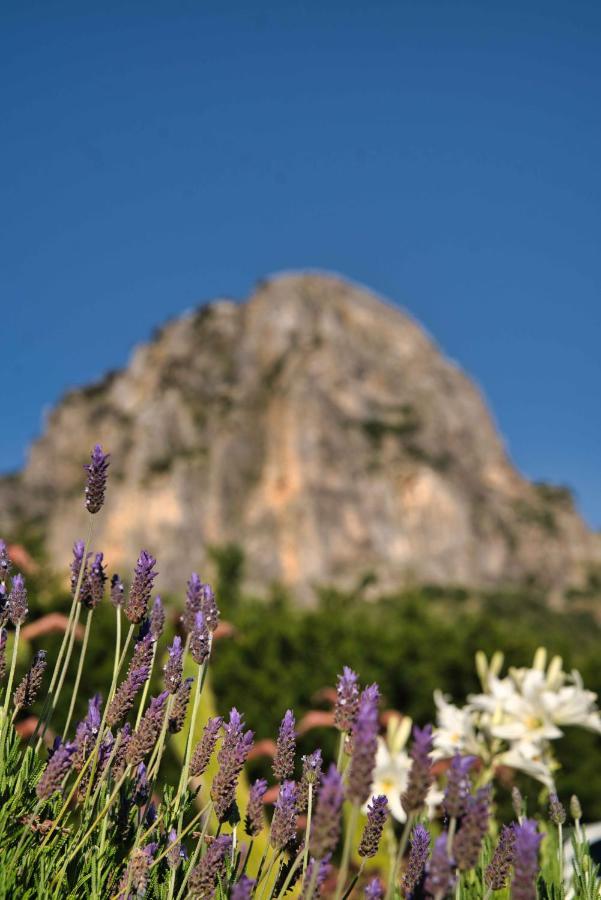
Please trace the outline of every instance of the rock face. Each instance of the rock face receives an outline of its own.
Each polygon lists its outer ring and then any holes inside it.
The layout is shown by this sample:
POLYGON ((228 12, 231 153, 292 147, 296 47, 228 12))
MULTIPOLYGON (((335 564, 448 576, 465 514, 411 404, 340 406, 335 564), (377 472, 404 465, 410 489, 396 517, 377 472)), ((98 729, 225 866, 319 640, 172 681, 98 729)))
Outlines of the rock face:
POLYGON ((285 275, 262 283, 246 303, 219 300, 166 325, 154 339, 136 350, 127 368, 88 388, 68 394, 50 416, 45 434, 34 445, 22 474, 0 482, 0 529, 9 530, 24 518, 44 521, 50 558, 66 567, 72 540, 85 532, 81 467, 95 441, 113 453, 107 506, 97 519, 95 546, 104 550, 112 570, 129 571, 141 546, 159 556, 161 589, 180 590, 192 569, 204 570, 209 546, 235 542, 245 550, 248 587, 285 583, 306 600, 315 584, 355 585, 366 573, 375 573, 380 589, 415 582, 479 586, 507 585, 533 578, 556 591, 585 580, 591 568, 601 563, 601 539, 589 532, 573 508, 569 492, 529 483, 512 467, 478 390, 438 349, 413 320, 369 293, 333 276, 285 275))

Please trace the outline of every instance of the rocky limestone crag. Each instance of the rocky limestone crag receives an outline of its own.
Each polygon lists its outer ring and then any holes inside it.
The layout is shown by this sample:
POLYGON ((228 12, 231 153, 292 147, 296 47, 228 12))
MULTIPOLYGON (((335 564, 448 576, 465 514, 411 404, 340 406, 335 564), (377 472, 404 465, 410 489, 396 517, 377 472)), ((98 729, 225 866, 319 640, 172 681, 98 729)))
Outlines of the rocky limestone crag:
POLYGON ((337 277, 294 273, 262 282, 246 303, 218 300, 165 325, 153 340, 136 348, 128 367, 87 388, 69 393, 54 409, 21 474, 0 480, 0 533, 15 531, 23 521, 43 521, 49 558, 66 568, 73 539, 85 533, 81 466, 97 440, 113 454, 107 506, 98 517, 94 545, 104 550, 112 570, 130 571, 141 546, 160 557, 160 589, 181 591, 191 569, 205 570, 208 547, 236 543, 245 550, 247 586, 258 589, 279 581, 307 599, 316 584, 353 585, 370 572, 382 589, 415 582, 486 587, 533 580, 555 591, 582 584, 601 563, 601 539, 586 528, 565 490, 530 484, 512 466, 479 391, 410 317, 364 290, 337 277))

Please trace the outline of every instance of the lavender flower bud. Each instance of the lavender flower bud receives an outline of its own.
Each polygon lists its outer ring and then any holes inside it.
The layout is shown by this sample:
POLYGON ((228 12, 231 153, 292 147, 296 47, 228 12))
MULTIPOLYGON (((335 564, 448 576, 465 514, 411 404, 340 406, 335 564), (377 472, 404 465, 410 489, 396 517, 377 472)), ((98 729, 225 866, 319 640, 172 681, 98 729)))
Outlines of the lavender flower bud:
POLYGON ((165 623, 165 612, 160 598, 158 595, 155 599, 152 609, 150 619, 150 630, 155 641, 158 641, 162 634, 165 623))
POLYGON ((536 821, 527 819, 522 823, 514 826, 515 837, 513 866, 514 871, 511 889, 512 900, 536 900, 537 894, 536 884, 538 871, 538 853, 539 845, 543 836, 537 832, 536 821))
POLYGON ((85 565, 82 581, 85 580, 85 576, 87 567, 87 562, 91 555, 88 553, 84 562, 85 543, 81 540, 77 540, 73 546, 73 559, 70 568, 70 582, 72 595, 75 596, 79 579, 80 572, 82 565, 85 565))
POLYGON ((251 900, 253 890, 256 884, 255 880, 251 879, 247 875, 243 875, 232 887, 230 894, 230 900, 251 900))
POLYGON ((490 794, 490 785, 478 790, 476 797, 469 797, 467 809, 461 823, 461 827, 455 836, 453 843, 453 851, 456 863, 460 870, 467 871, 475 867, 480 855, 483 840, 488 830, 490 794))
POLYGON ((151 752, 156 744, 163 723, 165 702, 168 696, 168 692, 163 692, 158 697, 151 699, 150 704, 143 716, 137 729, 133 734, 126 753, 126 762, 131 766, 135 766, 142 762, 144 756, 151 752))
POLYGON ((579 799, 576 795, 572 795, 570 801, 570 813, 573 819, 577 822, 582 818, 582 808, 579 799))
POLYGON ((0 628, 0 680, 3 679, 6 673, 6 654, 7 632, 5 628, 0 628))
POLYGON ((177 840, 177 832, 173 827, 168 834, 168 843, 171 845, 166 855, 166 857, 169 868, 174 869, 178 867, 182 860, 186 859, 186 853, 182 846, 181 842, 177 840))
POLYGON ((209 846, 201 859, 200 863, 192 870, 188 883, 190 896, 199 900, 210 900, 214 897, 217 878, 225 876, 226 858, 231 851, 232 839, 230 835, 222 835, 214 840, 209 846))
POLYGON ((134 577, 124 609, 126 616, 131 623, 136 624, 140 623, 146 614, 154 581, 158 574, 155 570, 156 559, 146 551, 142 549, 135 568, 134 577))
POLYGON ((312 825, 310 836, 309 849, 312 856, 316 859, 322 859, 329 853, 333 853, 339 841, 341 825, 341 812, 344 794, 341 776, 333 763, 327 773, 323 776, 312 825))
POLYGON ((175 636, 172 645, 168 649, 168 660, 164 667, 164 676, 165 688, 172 694, 176 693, 181 683, 183 671, 183 650, 180 636, 175 636))
POLYGON ((549 810, 551 821, 558 826, 564 824, 566 820, 566 812, 556 793, 551 793, 549 800, 549 810))
POLYGON ((124 680, 120 685, 114 695, 107 710, 107 722, 109 727, 113 727, 123 720, 134 704, 136 696, 145 683, 149 676, 149 666, 143 666, 129 672, 124 680))
POLYGON ((24 580, 22 575, 16 574, 12 580, 12 588, 8 600, 8 607, 9 617, 13 625, 22 624, 26 619, 28 614, 27 595, 27 591, 24 580))
POLYGON ((202 611, 202 583, 197 573, 192 573, 187 585, 186 601, 184 613, 182 619, 185 629, 189 633, 193 630, 195 623, 195 617, 197 613, 202 611))
POLYGON ((210 632, 214 632, 218 626, 219 620, 219 610, 216 601, 214 592, 209 584, 203 584, 201 590, 201 609, 207 626, 210 632))
POLYGON ((257 779, 253 784, 250 789, 245 821, 245 829, 247 834, 252 837, 258 836, 264 827, 263 804, 263 799, 267 789, 267 781, 263 779, 257 779))
POLYGON ((407 864, 401 885, 401 895, 405 898, 410 898, 413 894, 415 889, 422 877, 429 854, 430 842, 430 835, 426 828, 422 825, 416 825, 412 832, 410 849, 408 857, 407 864))
POLYGON ((13 695, 13 704, 16 709, 23 709, 32 706, 35 701, 38 692, 41 686, 43 675, 47 665, 46 656, 46 652, 42 650, 38 650, 34 657, 33 663, 29 671, 22 680, 13 695))
POLYGON ((321 780, 322 772, 322 751, 319 749, 308 755, 302 757, 303 767, 301 780, 298 786, 298 810, 300 814, 308 808, 308 802, 309 784, 313 785, 313 798, 315 798, 318 786, 321 780))
POLYGON ((371 879, 366 886, 364 894, 366 900, 383 900, 385 893, 384 887, 380 879, 376 876, 371 879))
POLYGON ((283 781, 293 774, 296 743, 295 724, 295 718, 292 711, 288 709, 283 718, 280 726, 276 749, 276 753, 273 765, 273 770, 275 777, 278 781, 283 781))
POLYGON ((516 818, 520 819, 526 812, 523 797, 518 787, 514 786, 511 793, 512 799, 512 803, 516 818))
POLYGON ((346 732, 350 732, 355 720, 359 706, 359 697, 358 676, 353 670, 346 666, 343 669, 343 674, 338 677, 337 696, 334 712, 334 719, 336 727, 341 731, 346 732))
POLYGON ((141 849, 133 849, 130 859, 119 884, 119 897, 125 896, 124 892, 128 891, 127 898, 141 898, 146 894, 150 873, 150 866, 157 847, 157 843, 152 843, 141 849))
POLYGON ((8 622, 9 616, 9 610, 7 589, 4 580, 0 584, 0 627, 2 627, 8 622))
POLYGON ((347 797, 353 804, 362 805, 368 800, 370 794, 377 749, 379 689, 375 684, 364 690, 361 694, 357 714, 352 730, 352 755, 348 770, 347 797))
POLYGON ((117 782, 121 779, 125 772, 127 765, 126 760, 127 752, 132 735, 132 730, 129 723, 126 723, 116 737, 116 743, 117 747, 113 758, 112 769, 113 779, 117 782))
POLYGON ((94 746, 97 738, 101 722, 101 715, 100 711, 102 702, 101 696, 97 694, 88 702, 88 712, 85 718, 77 725, 74 745, 73 768, 78 772, 82 769, 89 753, 94 746))
POLYGON ((471 787, 469 776, 469 770, 475 761, 475 757, 471 756, 462 757, 457 754, 452 760, 447 776, 447 782, 443 804, 446 814, 451 817, 460 818, 466 810, 471 787))
POLYGON ((329 875, 331 868, 331 854, 327 854, 322 860, 318 860, 311 858, 307 867, 300 895, 298 900, 315 900, 321 896, 321 891, 329 875), (316 865, 318 866, 317 875, 313 890, 310 895, 309 889, 313 879, 313 873, 316 865))
POLYGON ((115 573, 112 577, 111 580, 110 596, 111 602, 115 608, 119 608, 123 606, 124 600, 124 587, 119 575, 115 573))
POLYGON ((97 444, 91 454, 91 463, 84 466, 84 468, 87 472, 87 482, 85 490, 85 504, 88 511, 92 514, 98 513, 104 503, 110 454, 104 454, 100 445, 97 444))
POLYGON ((513 861, 514 854, 515 832, 513 827, 503 826, 501 830, 498 842, 490 862, 486 868, 484 877, 486 885, 493 891, 501 890, 506 886, 513 861))
POLYGON ((358 850, 359 857, 370 858, 376 855, 380 842, 383 831, 388 815, 388 801, 386 795, 380 795, 372 798, 371 804, 367 809, 367 822, 364 829, 358 850))
POLYGON ((140 762, 137 766, 132 795, 132 803, 142 808, 148 800, 150 795, 150 786, 148 781, 147 770, 144 763, 140 762))
POLYGON ((211 796, 217 818, 221 822, 225 821, 234 802, 239 776, 253 741, 253 731, 243 732, 244 724, 243 718, 236 709, 232 707, 228 724, 224 724, 224 737, 218 755, 219 768, 211 788, 211 796))
POLYGON ((181 684, 174 696, 168 723, 168 729, 169 733, 174 734, 178 733, 182 730, 185 720, 191 693, 191 689, 194 679, 188 676, 181 684))
POLYGON ((454 866, 447 854, 447 832, 445 831, 436 839, 431 859, 428 868, 424 887, 427 895, 440 900, 448 895, 453 889, 455 883, 454 866))
POLYGON ((206 771, 211 757, 215 748, 223 721, 221 717, 217 716, 209 719, 204 728, 203 733, 190 759, 190 775, 193 777, 199 777, 206 771))
POLYGON ((296 786, 294 781, 284 781, 280 788, 274 811, 271 830, 271 845, 278 850, 284 849, 293 839, 296 833, 296 786))
POLYGON ((36 791, 37 797, 41 800, 49 799, 54 793, 61 790, 63 781, 70 769, 72 762, 72 758, 75 748, 73 744, 65 743, 61 743, 54 751, 41 777, 36 786, 36 791))
POLYGON ((81 597, 83 603, 89 609, 94 608, 100 603, 104 596, 105 585, 107 577, 103 567, 103 553, 97 553, 94 562, 91 567, 89 575, 87 579, 87 589, 85 592, 85 597, 81 597))
POLYGON ((432 748, 432 727, 428 724, 424 729, 414 726, 413 730, 413 743, 410 755, 412 759, 412 764, 408 777, 407 788, 401 798, 403 808, 408 815, 418 812, 423 808, 427 794, 433 782, 432 765, 430 755, 432 748))
POLYGON ((208 657, 210 652, 210 634, 202 612, 197 612, 194 618, 194 626, 191 632, 190 637, 189 648, 192 658, 198 665, 202 665, 208 657))
POLYGON ((149 629, 147 630, 148 623, 146 619, 140 630, 140 635, 135 642, 131 660, 129 662, 127 674, 143 667, 151 668, 153 657, 154 640, 149 629))
POLYGON ((7 545, 4 540, 0 539, 0 582, 6 582, 11 569, 11 562, 8 553, 7 545))

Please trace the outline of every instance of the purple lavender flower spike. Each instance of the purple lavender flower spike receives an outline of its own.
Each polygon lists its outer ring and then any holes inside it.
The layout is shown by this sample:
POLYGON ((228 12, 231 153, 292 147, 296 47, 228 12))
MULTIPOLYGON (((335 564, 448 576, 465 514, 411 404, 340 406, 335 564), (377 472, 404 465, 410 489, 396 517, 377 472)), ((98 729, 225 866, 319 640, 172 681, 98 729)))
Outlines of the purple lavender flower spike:
POLYGON ((370 858, 376 855, 389 811, 387 797, 383 795, 372 797, 371 803, 367 809, 367 820, 358 849, 359 856, 366 858, 370 858))
POLYGON ((6 653, 7 633, 6 629, 2 627, 0 630, 0 680, 2 680, 6 673, 6 653))
POLYGON ((329 853, 334 853, 339 840, 341 825, 341 812, 344 794, 341 776, 333 763, 323 778, 317 802, 310 835, 309 851, 315 859, 322 859, 329 853))
POLYGON ((6 582, 11 569, 11 562, 8 553, 7 545, 3 539, 0 539, 0 582, 6 582))
POLYGON ((299 900, 317 900, 321 895, 321 890, 325 883, 331 871, 331 854, 328 854, 319 861, 313 858, 311 858, 306 871, 299 900), (313 873, 316 865, 318 866, 317 875, 312 893, 309 895, 309 888, 313 880, 313 873))
POLYGON ((437 900, 442 900, 452 891, 455 884, 455 879, 453 862, 449 859, 446 848, 448 836, 446 830, 436 839, 431 859, 427 871, 425 883, 425 893, 437 900))
POLYGON ((230 835, 221 835, 210 844, 199 863, 191 872, 188 885, 191 897, 200 900, 213 900, 217 879, 225 874, 225 860, 231 851, 232 839, 230 835))
POLYGON ((13 695, 13 704, 16 709, 24 709, 33 705, 42 682, 44 672, 47 666, 46 655, 46 651, 40 650, 35 653, 33 662, 29 671, 22 680, 13 695))
POLYGON ((447 776, 447 783, 443 803, 445 811, 449 817, 460 818, 465 812, 471 787, 469 772, 476 758, 472 756, 463 757, 457 754, 452 760, 447 776))
POLYGON ((432 749, 432 727, 428 725, 422 729, 414 725, 413 730, 413 744, 410 753, 412 760, 412 766, 409 772, 407 787, 401 798, 403 808, 408 815, 418 812, 423 808, 426 797, 434 779, 432 772, 432 762, 430 756, 432 749))
POLYGON ((194 626, 191 632, 190 637, 189 648, 192 658, 198 665, 202 665, 208 657, 210 652, 210 634, 204 617, 202 612, 197 612, 194 617, 194 626))
POLYGON ((7 588, 6 584, 3 580, 0 584, 0 627, 2 627, 8 622, 9 616, 9 609, 7 588))
POLYGON ((85 490, 85 504, 88 511, 92 514, 98 513, 104 503, 110 454, 104 454, 100 445, 97 444, 91 454, 91 462, 83 467, 87 472, 87 482, 85 490))
POLYGON ((370 798, 371 787, 377 749, 379 691, 377 685, 373 684, 361 693, 358 710, 352 731, 352 753, 348 771, 347 790, 347 797, 353 804, 362 805, 370 798))
POLYGON ((514 847, 514 858, 513 862, 514 872, 511 887, 511 894, 512 900, 536 900, 537 894, 536 884, 538 871, 538 852, 542 836, 537 830, 537 826, 534 820, 526 819, 523 823, 514 825, 515 838, 514 847))
POLYGON ((165 613, 161 599, 158 595, 153 604, 150 619, 150 631, 155 641, 158 641, 162 634, 165 624, 165 613))
POLYGON ((376 876, 369 881, 365 889, 364 895, 367 900, 383 900, 385 893, 384 886, 379 878, 376 876))
POLYGON ((475 867, 478 861, 483 841, 488 829, 490 809, 490 785, 478 790, 475 797, 469 797, 466 811, 462 819, 460 828, 453 839, 453 852, 456 864, 460 870, 467 871, 475 867))
POLYGON ((429 854, 430 844, 430 835, 426 828, 422 825, 417 824, 412 831, 410 849, 406 867, 401 886, 401 894, 407 900, 412 896, 415 889, 422 877, 429 854))
POLYGON ((169 831, 168 838, 168 844, 171 845, 166 855, 166 857, 169 868, 174 869, 178 867, 182 860, 186 858, 185 850, 182 848, 181 842, 177 841, 177 831, 173 828, 169 831))
POLYGON ((234 802, 239 775, 252 745, 253 737, 253 731, 244 731, 244 720, 235 708, 231 709, 229 721, 224 726, 224 737, 218 755, 219 768, 211 786, 211 797, 217 817, 220 822, 225 821, 234 802))
POLYGON ((192 573, 187 585, 186 600, 184 613, 182 619, 185 629, 189 634, 194 628, 196 613, 201 612, 202 600, 202 583, 197 573, 192 573))
POLYGON ((273 770, 275 777, 278 781, 283 781, 294 773, 294 761, 296 745, 295 718, 292 710, 288 709, 283 718, 280 726, 276 749, 276 753, 273 766, 273 770))
POLYGON ((243 875, 236 884, 233 885, 230 895, 230 900, 251 900, 253 890, 256 883, 254 880, 245 875, 243 875))
POLYGON ((252 837, 258 836, 264 827, 263 804, 263 799, 267 789, 267 781, 263 779, 256 779, 250 789, 245 821, 245 829, 247 834, 252 837))
POLYGON ((132 730, 129 723, 126 723, 116 737, 117 748, 113 758, 112 769, 112 773, 114 781, 118 782, 124 774, 127 765, 126 761, 127 751, 132 735, 132 730))
POLYGON ((147 770, 145 765, 142 761, 137 767, 132 797, 132 802, 139 807, 144 806, 148 799, 150 794, 150 787, 148 781, 147 770))
POLYGON ((204 727, 202 735, 190 759, 190 775, 193 777, 199 777, 205 772, 207 768, 216 745, 223 721, 221 717, 217 716, 209 719, 204 727))
POLYGON ((24 579, 21 574, 16 574, 12 580, 12 588, 8 598, 8 606, 9 618, 13 625, 22 624, 26 620, 28 613, 27 592, 24 579))
POLYGON ((126 900, 131 900, 145 896, 148 885, 150 873, 150 866, 158 845, 154 842, 141 849, 134 849, 131 854, 129 862, 125 869, 119 884, 119 896, 124 897, 129 884, 130 889, 126 900))
POLYGON ((282 783, 275 806, 271 832, 271 844, 276 850, 281 850, 288 846, 294 838, 296 833, 296 801, 297 789, 294 781, 289 780, 282 783))
POLYGON ((134 577, 124 609, 126 617, 133 624, 138 624, 145 618, 154 580, 159 573, 155 570, 156 559, 146 551, 142 549, 135 568, 134 577))
POLYGON ((557 793, 553 792, 549 798, 549 813, 551 821, 556 825, 563 825, 566 820, 566 812, 564 807, 558 797, 557 793))
POLYGON ((133 734, 126 753, 126 761, 131 766, 138 766, 147 754, 151 752, 156 744, 163 722, 165 703, 169 694, 165 691, 155 698, 151 699, 149 706, 142 717, 139 726, 133 734))
POLYGON ((172 694, 176 693, 181 683, 183 671, 183 648, 180 636, 175 636, 172 645, 168 649, 168 660, 164 667, 164 676, 165 688, 172 694))
MULTIPOLYGON (((74 597, 76 591, 80 572, 83 562, 85 547, 84 541, 78 539, 73 546, 73 557, 70 568, 70 579, 71 591, 74 597)), ((89 558, 90 554, 87 554, 86 559, 86 565, 89 558)))
POLYGON ((97 553, 90 569, 89 575, 84 579, 87 583, 85 592, 82 590, 81 600, 88 609, 94 608, 100 603, 104 596, 105 585, 107 578, 103 565, 104 553, 97 553))
POLYGON ((219 621, 219 610, 216 601, 214 592, 209 584, 203 584, 201 590, 201 610, 205 619, 208 629, 212 632, 216 631, 219 621))
POLYGON ((168 724, 169 733, 174 734, 179 733, 183 728, 190 698, 192 685, 194 681, 193 677, 188 677, 183 681, 178 689, 175 693, 168 724))
POLYGON ((96 741, 101 723, 101 715, 100 711, 102 703, 102 699, 100 694, 96 694, 88 703, 88 712, 85 718, 77 724, 74 745, 75 750, 73 760, 73 766, 75 771, 79 772, 83 766, 96 741))
POLYGON ((133 707, 137 693, 142 688, 149 676, 150 672, 148 665, 144 665, 139 668, 130 670, 126 677, 122 682, 113 697, 107 711, 107 723, 109 727, 113 727, 121 721, 133 707))
POLYGON ((315 800, 318 791, 318 787, 321 781, 323 760, 322 759, 322 750, 318 749, 311 754, 303 756, 302 760, 303 766, 301 779, 298 786, 299 790, 298 795, 298 811, 301 813, 307 810, 308 804, 309 784, 313 785, 313 797, 315 800))
POLYGON ((503 826, 499 838, 498 842, 490 862, 485 871, 484 877, 486 885, 493 891, 501 890, 506 886, 513 863, 514 853, 515 834, 514 827, 510 826, 503 826))
POLYGON ((119 575, 115 573, 111 579, 110 596, 111 602, 115 608, 121 608, 124 603, 124 587, 119 575))
POLYGON ((61 790, 63 781, 70 769, 72 764, 72 757, 75 751, 75 745, 68 743, 59 743, 55 748, 53 753, 41 777, 36 786, 36 794, 40 800, 48 799, 56 792, 61 790))
POLYGON ((334 712, 334 720, 336 726, 340 731, 350 733, 356 717, 359 705, 359 694, 358 677, 356 673, 347 666, 344 666, 342 675, 338 676, 337 697, 334 712))

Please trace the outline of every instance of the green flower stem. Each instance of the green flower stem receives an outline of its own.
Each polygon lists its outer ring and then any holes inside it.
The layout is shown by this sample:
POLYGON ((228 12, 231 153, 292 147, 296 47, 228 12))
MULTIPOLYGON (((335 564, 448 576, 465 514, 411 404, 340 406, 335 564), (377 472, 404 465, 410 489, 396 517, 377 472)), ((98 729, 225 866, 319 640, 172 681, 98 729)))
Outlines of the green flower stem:
POLYGON ((72 717, 76 701, 88 644, 91 625, 94 609, 88 610, 85 629, 84 636, 80 653, 79 661, 69 709, 62 737, 63 742, 67 734, 72 717))
POLYGON ((335 900, 341 900, 342 895, 348 871, 352 841, 353 841, 359 814, 359 805, 356 803, 352 805, 345 837, 341 862, 337 880, 336 891, 334 896, 335 900))
POLYGON ((155 641, 153 647, 149 675, 146 681, 139 706, 135 724, 135 729, 137 729, 140 723, 143 713, 150 686, 157 652, 157 641, 155 641))
POLYGON ((307 823, 306 825, 305 838, 305 844, 303 856, 303 877, 305 876, 308 862, 308 858, 310 838, 312 813, 313 788, 313 784, 309 782, 308 789, 307 823))
MULTIPOLYGON (((181 885, 177 895, 176 900, 181 900, 189 878, 198 858, 208 827, 211 815, 211 810, 209 810, 195 849, 191 858, 181 885)), ((170 884, 170 892, 168 895, 167 900, 171 900, 173 895, 170 884)))
POLYGON ((205 679, 208 666, 209 657, 203 664, 201 669, 196 679, 195 692, 192 713, 187 734, 184 762, 175 800, 175 808, 177 808, 182 793, 187 783, 194 733, 200 698, 205 679))
POLYGON ((448 858, 452 858, 452 848, 457 824, 457 820, 455 816, 452 816, 450 819, 447 837, 446 848, 448 858))
POLYGON ((0 758, 4 761, 4 754, 5 732, 7 731, 6 724, 11 693, 14 680, 20 635, 21 625, 19 622, 15 628, 15 633, 11 659, 11 663, 2 712, 2 721, 0 729, 0 758))
POLYGON ((393 896, 394 889, 399 876, 401 866, 404 854, 415 817, 415 813, 409 813, 402 832, 397 851, 394 866, 391 873, 392 877, 386 893, 386 900, 393 896))
POLYGON ((277 895, 276 900, 285 896, 285 895, 293 876, 303 861, 304 856, 304 852, 300 852, 295 859, 293 864, 290 869, 282 887, 277 895))
POLYGON ((113 669, 112 682, 116 682, 118 674, 118 667, 121 648, 121 640, 122 618, 120 606, 116 606, 116 638, 113 669))

